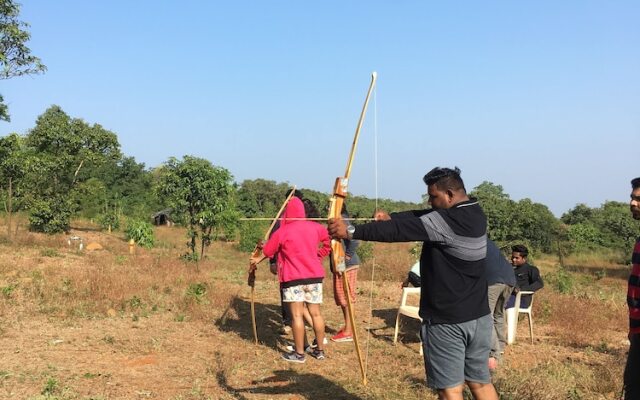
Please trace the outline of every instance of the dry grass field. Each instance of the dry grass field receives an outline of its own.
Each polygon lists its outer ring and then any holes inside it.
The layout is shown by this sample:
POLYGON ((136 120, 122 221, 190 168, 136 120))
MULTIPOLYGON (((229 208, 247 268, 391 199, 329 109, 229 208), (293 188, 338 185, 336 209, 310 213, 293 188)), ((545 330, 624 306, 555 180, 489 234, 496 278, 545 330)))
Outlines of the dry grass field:
MULTIPOLYGON (((375 266, 370 261, 360 270, 356 315, 368 372, 368 385, 363 387, 352 343, 328 344, 326 361, 308 358, 306 363, 290 365, 278 358, 289 338, 279 336, 279 299, 276 281, 264 264, 257 273, 256 294, 259 345, 254 345, 250 319, 250 291, 246 284, 247 254, 238 252, 233 243, 215 243, 208 252, 208 258, 196 265, 180 261, 177 256, 185 250, 186 234, 179 228, 157 228, 157 247, 130 255, 128 245, 119 233, 103 234, 87 223, 77 223, 70 235, 49 236, 30 233, 21 228, 10 241, 6 234, 6 226, 0 225, 0 398, 7 399, 428 399, 437 398, 424 386, 424 366, 418 351, 417 322, 405 319, 398 345, 392 343, 393 325, 400 294, 399 283, 412 263, 408 244, 379 244, 374 247, 375 266), (67 238, 73 235, 82 237, 85 246, 95 241, 104 249, 79 251, 75 243, 68 247, 67 238)), ((508 347, 503 361, 493 379, 502 399, 524 400, 567 399, 617 399, 627 350, 626 267, 596 260, 566 260, 568 272, 558 272, 556 258, 538 257, 534 262, 540 267, 547 286, 534 297, 535 342, 529 343, 526 320, 520 320, 517 342, 508 347)), ((323 310, 329 334, 335 332, 341 325, 341 312, 333 304, 330 280, 326 280, 323 310)))

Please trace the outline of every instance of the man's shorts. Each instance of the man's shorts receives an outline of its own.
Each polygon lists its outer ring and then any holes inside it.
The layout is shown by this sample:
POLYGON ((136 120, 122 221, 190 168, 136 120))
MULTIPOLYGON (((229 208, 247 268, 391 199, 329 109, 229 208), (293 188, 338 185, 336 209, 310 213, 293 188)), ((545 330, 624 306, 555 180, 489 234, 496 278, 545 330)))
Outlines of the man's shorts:
POLYGON ((491 383, 491 378, 488 366, 488 361, 491 344, 493 323, 491 313, 477 319, 457 324, 430 324, 427 319, 422 324, 421 333, 425 351, 424 356, 428 386, 434 389, 445 389, 458 386, 466 382, 485 383, 491 383))
POLYGON ((351 304, 355 303, 356 300, 355 293, 357 281, 357 276, 358 268, 354 268, 346 271, 341 275, 337 274, 333 274, 333 281, 334 297, 336 305, 344 307, 347 307, 348 303, 344 291, 343 281, 346 277, 349 285, 351 304))
POLYGON ((306 284, 289 287, 282 289, 283 302, 303 302, 311 304, 321 304, 323 301, 323 283, 315 283, 313 284, 306 284))

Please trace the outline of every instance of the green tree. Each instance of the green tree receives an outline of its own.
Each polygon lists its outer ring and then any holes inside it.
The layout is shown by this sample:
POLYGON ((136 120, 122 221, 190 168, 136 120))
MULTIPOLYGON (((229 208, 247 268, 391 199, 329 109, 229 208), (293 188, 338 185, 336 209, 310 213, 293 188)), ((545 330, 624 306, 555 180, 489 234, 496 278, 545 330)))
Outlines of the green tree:
MULTIPOLYGON (((40 59, 32 55, 30 50, 26 45, 30 38, 30 34, 26 29, 30 25, 18 19, 20 8, 19 4, 11 0, 0 0, 0 79, 8 79, 14 77, 25 75, 42 73, 46 70, 46 66, 41 63, 40 59)), ((10 121, 10 117, 8 112, 8 108, 0 94, 0 120, 10 121)))
POLYGON ((153 175, 151 171, 146 171, 143 163, 137 163, 133 157, 124 156, 120 159, 113 160, 91 167, 83 168, 83 173, 80 174, 84 182, 81 186, 81 193, 78 198, 80 208, 83 216, 87 218, 93 218, 107 214, 113 214, 145 220, 154 212, 163 208, 160 200, 153 191, 153 175))
POLYGON ((188 258, 197 259, 196 244, 199 236, 201 242, 200 257, 204 254, 205 248, 209 245, 212 238, 212 231, 223 223, 228 224, 235 218, 233 214, 235 188, 233 184, 233 178, 229 171, 221 167, 214 166, 207 160, 191 156, 184 156, 182 160, 171 157, 160 170, 157 191, 160 196, 165 198, 176 214, 188 227, 189 242, 187 244, 191 254, 188 258))
POLYGON ((83 168, 93 168, 109 161, 120 159, 121 155, 116 135, 97 124, 89 125, 80 119, 70 118, 59 106, 52 106, 39 116, 34 127, 25 138, 25 143, 28 149, 29 166, 28 173, 29 196, 26 200, 33 206, 30 210, 30 214, 38 213, 38 218, 30 218, 32 230, 52 233, 68 230, 70 218, 78 209, 78 198, 82 195, 83 184, 89 180, 90 176, 84 173, 83 168), (55 228, 46 226, 51 221, 55 228))
POLYGON ((562 221, 568 224, 568 230, 571 247, 575 249, 592 249, 605 248, 619 251, 626 254, 640 233, 640 226, 630 217, 627 203, 609 201, 597 208, 590 208, 583 204, 579 204, 562 216, 562 221))
POLYGON ((581 224, 593 221, 594 214, 594 210, 589 207, 583 203, 579 203, 574 208, 568 211, 561 216, 561 221, 566 224, 571 225, 577 224, 581 224))
POLYGON ((628 204, 614 201, 608 201, 603 204, 597 212, 595 216, 595 220, 604 236, 604 242, 607 247, 616 248, 622 251, 627 251, 632 247, 635 240, 640 234, 640 227, 635 220, 631 218, 628 204))
MULTIPOLYGON (((557 242, 557 238, 560 227, 560 223, 546 205, 532 202, 530 199, 523 199, 516 203, 516 207, 513 220, 513 224, 521 234, 521 239, 527 239, 531 245, 545 252, 549 253, 553 251, 553 245, 557 242)), ((511 240, 519 240, 515 236, 511 240)))
POLYGON ((514 223, 516 208, 516 203, 510 199, 508 194, 504 193, 503 187, 487 181, 484 181, 469 193, 470 196, 477 198, 487 218, 488 230, 489 237, 496 242, 507 243, 522 236, 522 232, 514 223))
POLYGON ((0 139, 0 180, 3 194, 6 194, 5 210, 8 217, 7 225, 8 233, 8 237, 11 238, 12 217, 14 209, 14 194, 24 175, 27 166, 25 156, 24 146, 22 137, 14 133, 0 139))
POLYGON ((502 245, 509 245, 516 242, 525 243, 538 249, 547 252, 553 251, 553 246, 557 243, 560 227, 560 223, 545 205, 533 202, 529 199, 524 199, 517 202, 511 200, 500 185, 485 181, 471 191, 470 196, 477 198, 487 216, 488 230, 489 237, 502 245))
POLYGON ((604 245, 603 237, 598 227, 587 221, 588 222, 574 224, 568 226, 567 236, 572 248, 576 250, 595 249, 604 245))
POLYGON ((290 185, 283 183, 276 183, 275 181, 262 179, 246 180, 241 183, 237 191, 238 205, 238 209, 245 217, 269 217, 276 214, 285 198, 287 192, 290 188, 290 185))

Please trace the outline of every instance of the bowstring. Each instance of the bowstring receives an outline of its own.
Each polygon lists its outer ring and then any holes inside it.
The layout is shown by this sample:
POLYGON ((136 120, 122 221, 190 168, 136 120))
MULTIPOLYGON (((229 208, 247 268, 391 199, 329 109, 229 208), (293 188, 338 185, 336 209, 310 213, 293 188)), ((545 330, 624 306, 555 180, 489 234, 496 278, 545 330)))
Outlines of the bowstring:
MULTIPOLYGON (((378 135, 377 112, 377 85, 375 86, 373 96, 374 114, 373 118, 374 142, 374 184, 375 208, 374 213, 378 208, 379 203, 378 180, 378 135)), ((369 311, 367 331, 367 336, 365 352, 365 372, 368 371, 369 346, 370 340, 372 319, 373 301, 373 296, 375 279, 376 258, 375 260, 375 253, 372 258, 372 267, 370 284, 369 305, 369 311)))

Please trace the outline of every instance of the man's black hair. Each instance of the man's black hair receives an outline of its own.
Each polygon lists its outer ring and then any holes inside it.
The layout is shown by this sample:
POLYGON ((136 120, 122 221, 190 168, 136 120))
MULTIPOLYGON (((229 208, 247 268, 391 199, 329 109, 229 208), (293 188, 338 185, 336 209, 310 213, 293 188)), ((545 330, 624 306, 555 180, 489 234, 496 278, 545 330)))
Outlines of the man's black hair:
POLYGON ((434 184, 437 189, 442 191, 447 190, 457 191, 461 190, 466 192, 463 181, 460 175, 461 170, 457 167, 454 167, 454 169, 448 168, 435 167, 424 176, 423 179, 424 183, 429 186, 434 184))
POLYGON ((303 199, 302 201, 304 206, 306 218, 319 218, 320 214, 314 203, 311 200, 307 199, 303 199))
POLYGON ((516 245, 512 246, 512 252, 515 252, 520 253, 521 256, 525 258, 528 256, 528 249, 526 246, 519 244, 520 245, 516 245))
POLYGON ((345 214, 347 215, 349 214, 347 208, 346 203, 343 202, 341 210, 341 214, 345 214))
POLYGON ((640 187, 640 177, 638 177, 631 180, 632 191, 640 187))

